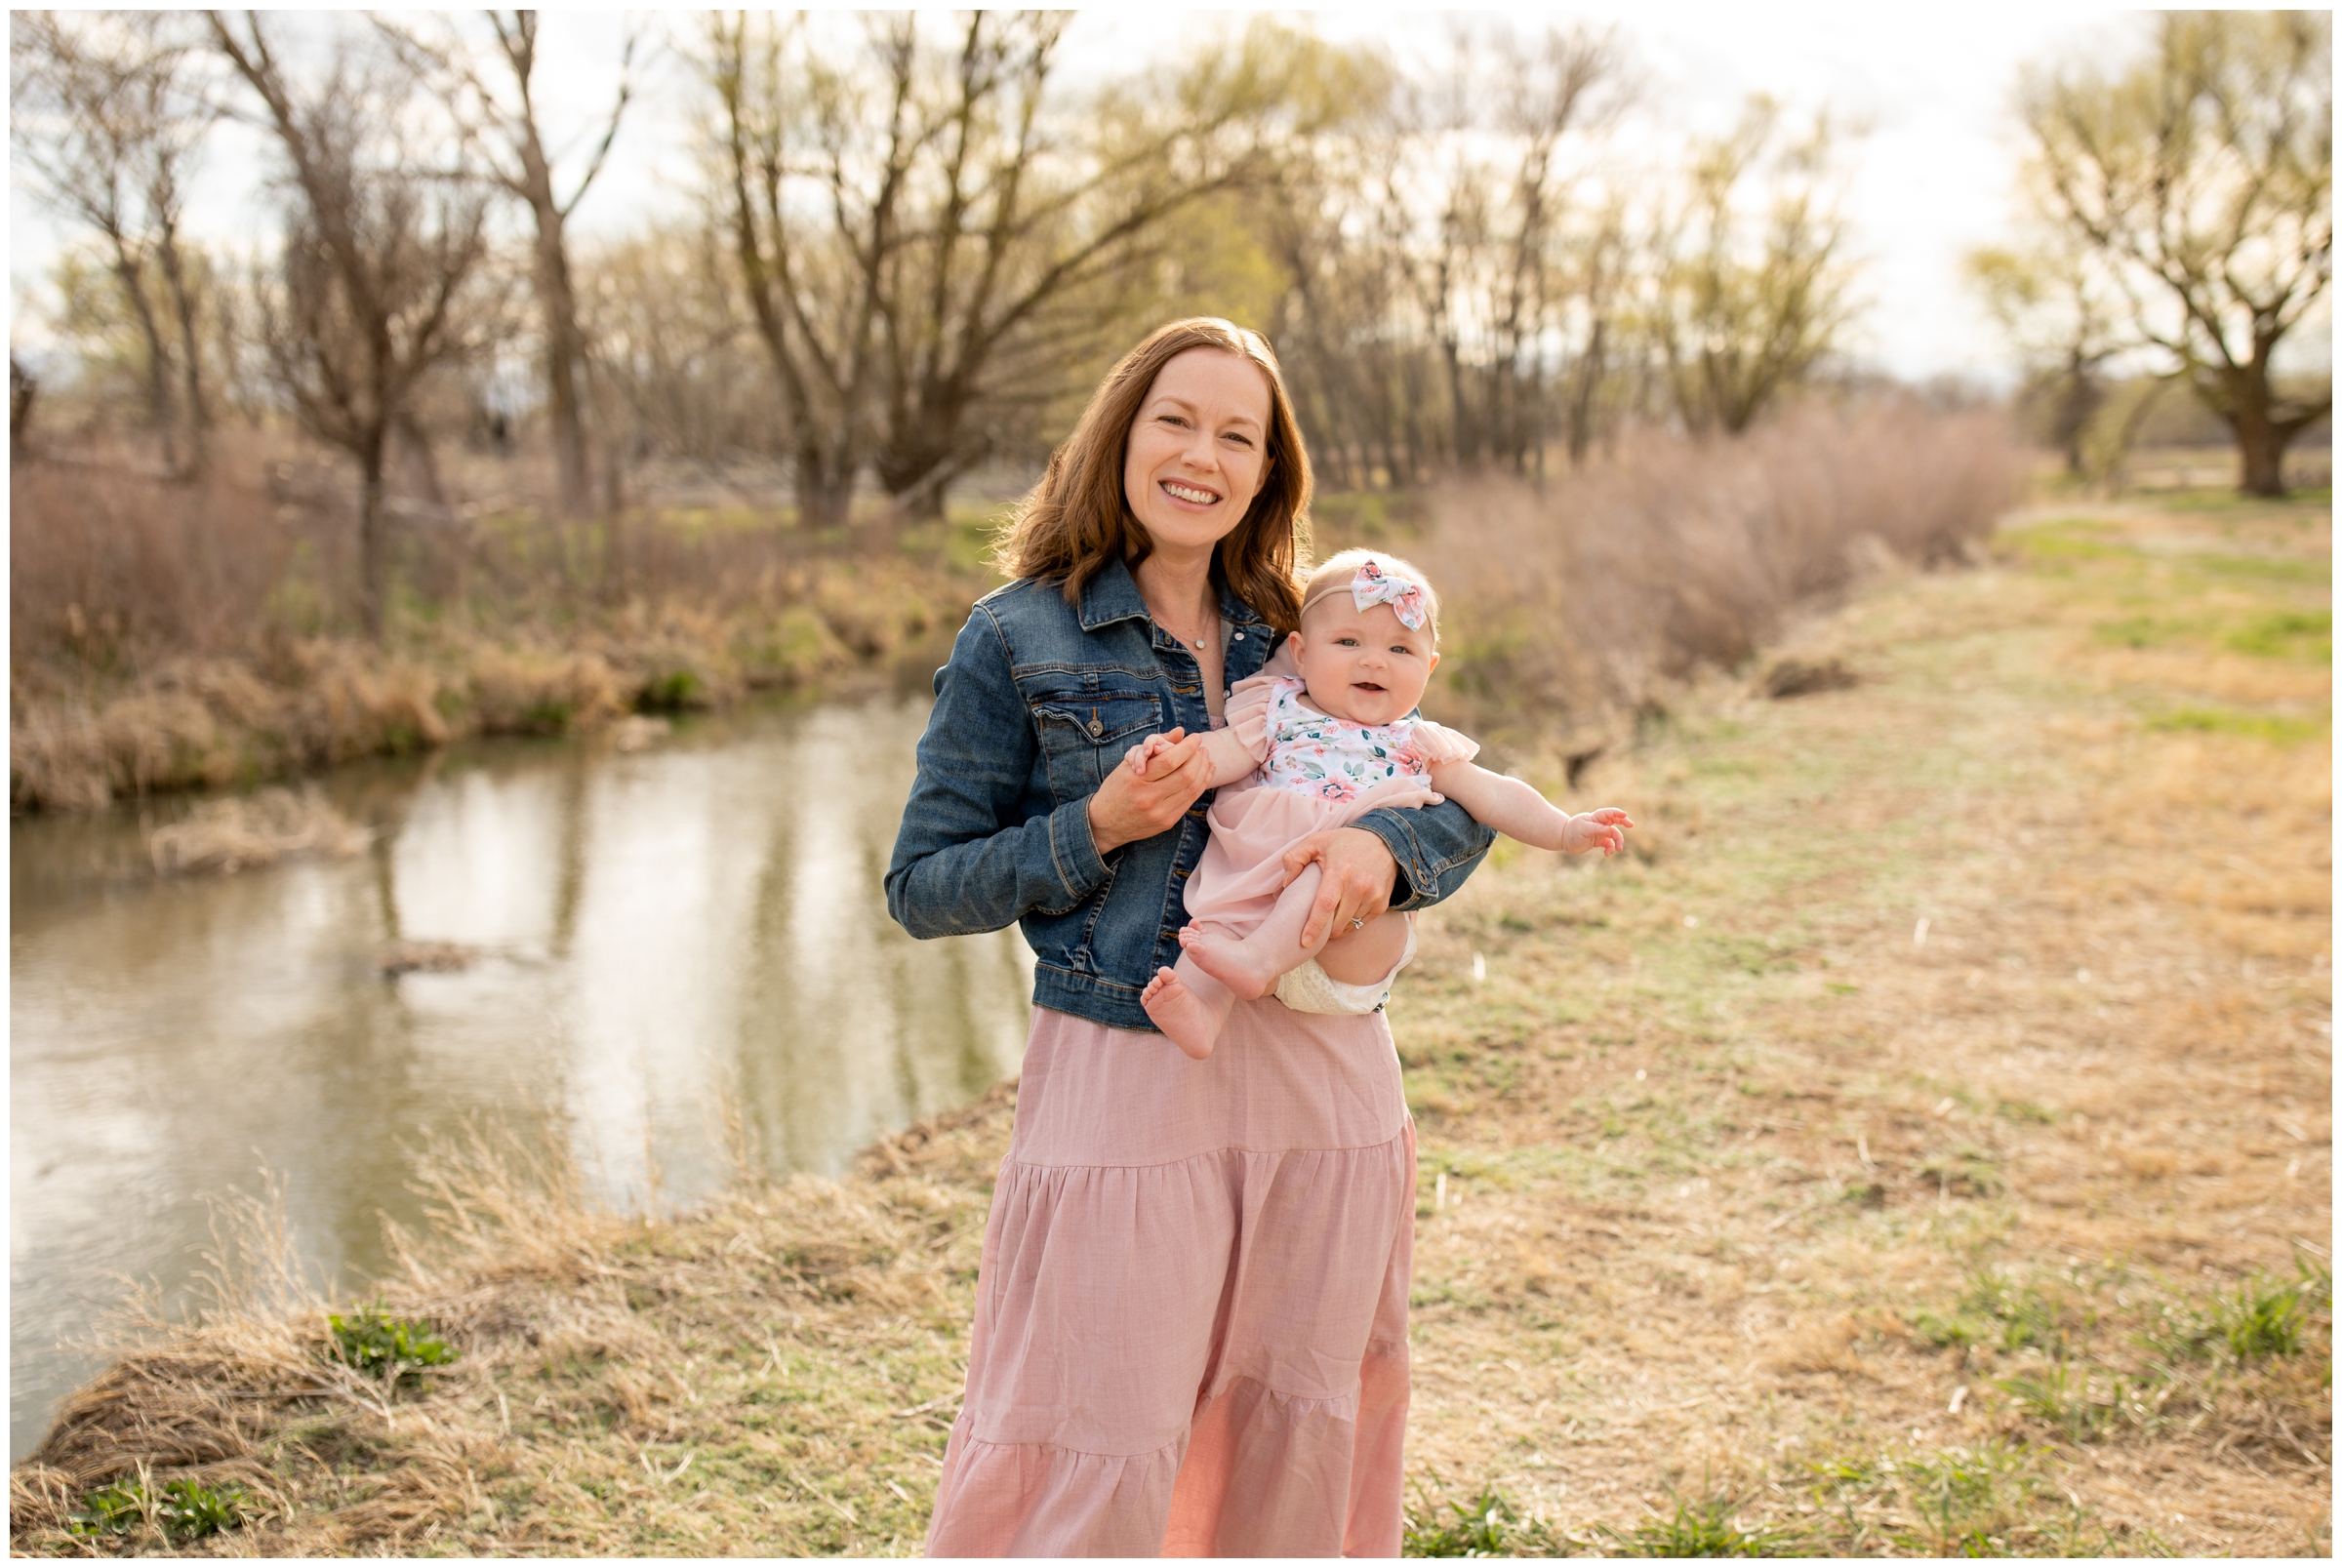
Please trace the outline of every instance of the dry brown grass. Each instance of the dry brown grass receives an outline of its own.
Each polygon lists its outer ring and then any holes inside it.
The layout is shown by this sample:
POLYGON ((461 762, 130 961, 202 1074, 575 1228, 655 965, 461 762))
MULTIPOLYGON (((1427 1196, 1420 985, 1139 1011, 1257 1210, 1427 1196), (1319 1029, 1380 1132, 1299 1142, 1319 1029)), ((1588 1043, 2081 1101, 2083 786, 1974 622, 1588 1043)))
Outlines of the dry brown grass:
POLYGON ((989 1181, 1014 1096, 1010 1085, 973 1108, 931 1122, 872 1151, 857 1180, 742 1181, 728 1198, 683 1221, 655 1225, 595 1212, 581 1199, 574 1171, 511 1139, 479 1134, 432 1148, 418 1167, 443 1234, 381 1292, 392 1314, 431 1324, 462 1355, 408 1385, 361 1376, 333 1358, 326 1307, 280 1260, 291 1255, 275 1209, 256 1203, 231 1216, 210 1305, 189 1325, 155 1333, 64 1405, 50 1439, 12 1475, 12 1539, 19 1551, 160 1550, 155 1532, 75 1536, 69 1516, 92 1489, 143 1473, 246 1488, 249 1521, 191 1549, 263 1555, 439 1551, 575 1554, 904 1551, 915 1546, 961 1375, 966 1310, 989 1181))
POLYGON ((200 655, 239 650, 262 622, 302 546, 302 531, 271 503, 267 470, 273 453, 262 441, 231 435, 222 441, 209 474, 199 483, 182 483, 148 472, 151 459, 136 447, 104 442, 52 460, 20 455, 10 467, 11 665, 67 656, 99 669, 112 669, 146 649, 200 655))
POLYGON ((2015 494, 2020 459, 2004 422, 1995 413, 1948 415, 1887 401, 1845 412, 1809 404, 1734 442, 1700 445, 1657 431, 1627 439, 1614 459, 1556 476, 1541 489, 1490 479, 1438 495, 1420 555, 1453 607, 1442 683, 1447 699, 1478 733, 1544 734, 1559 719, 1589 738, 1612 735, 1663 688, 1705 668, 1734 668, 1776 636, 1788 614, 1898 565, 1933 566, 1973 558, 2015 494))
POLYGON ((981 522, 937 525, 892 553, 795 538, 771 514, 631 518, 626 536, 636 568, 615 579, 577 570, 578 530, 552 527, 524 506, 408 522, 401 595, 380 645, 351 633, 346 484, 311 453, 240 436, 198 484, 142 476, 133 452, 108 448, 19 462, 12 471, 11 809, 85 809, 163 790, 249 784, 363 757, 409 752, 473 734, 556 734, 591 730, 632 711, 720 707, 756 689, 799 687, 881 668, 938 646, 990 582, 979 564, 981 522))
POLYGON ((181 821, 152 830, 148 840, 150 857, 158 875, 226 874, 303 856, 343 858, 361 852, 371 837, 313 790, 301 793, 274 787, 251 795, 205 802, 181 821))
MULTIPOLYGON (((1600 1546, 1595 1526, 1659 1530, 1677 1498, 1717 1500, 1806 1551, 2324 1553, 2330 1545, 2330 1286, 2310 1287, 2298 1354, 2240 1357, 2218 1336, 2246 1292, 2269 1296, 2330 1263, 2330 757, 2323 735, 2264 741, 2246 712, 2229 732, 2157 729, 2178 696, 2096 631, 2152 608, 2213 660, 2225 625, 2197 618, 2219 578, 2186 562, 2243 553, 2274 567, 2246 616, 2324 599, 2324 515, 2301 506, 2098 518, 2079 569, 2057 524, 2015 532, 2005 567, 1908 581, 1797 632, 1792 650, 1840 659, 1869 677, 1858 689, 1772 704, 1721 685, 1630 755, 1595 763, 1577 793, 1629 804, 1647 822, 1637 864, 1598 877, 1528 863, 1482 876, 1427 921, 1426 961, 1397 1017, 1429 1170, 1446 1172, 1451 1202, 1420 1226, 1414 1464, 1459 1498, 1494 1486, 1566 1539, 1600 1546)), ((2283 714, 2314 666, 2259 687, 2283 714)))

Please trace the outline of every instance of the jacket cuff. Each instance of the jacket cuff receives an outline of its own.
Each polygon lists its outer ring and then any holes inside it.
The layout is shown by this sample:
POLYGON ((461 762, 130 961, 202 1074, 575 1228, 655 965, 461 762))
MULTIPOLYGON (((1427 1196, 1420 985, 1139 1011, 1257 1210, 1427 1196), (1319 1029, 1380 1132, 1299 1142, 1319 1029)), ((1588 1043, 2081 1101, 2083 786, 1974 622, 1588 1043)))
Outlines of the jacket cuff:
POLYGON ((1057 808, 1049 818, 1049 840, 1053 871, 1068 893, 1065 908, 1078 903, 1108 879, 1110 870, 1096 847, 1084 798, 1057 808))
POLYGON ((1396 861, 1401 885, 1393 888, 1389 908, 1403 911, 1435 902, 1438 895, 1438 873, 1431 866, 1404 811, 1385 807, 1371 812, 1351 824, 1377 834, 1396 861))

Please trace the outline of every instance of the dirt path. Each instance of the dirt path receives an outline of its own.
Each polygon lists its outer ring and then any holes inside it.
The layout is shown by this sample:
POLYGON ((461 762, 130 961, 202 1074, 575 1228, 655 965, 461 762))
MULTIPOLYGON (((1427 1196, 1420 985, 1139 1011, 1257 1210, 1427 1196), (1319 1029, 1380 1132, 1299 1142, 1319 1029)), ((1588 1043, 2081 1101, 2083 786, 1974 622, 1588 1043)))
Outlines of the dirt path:
MULTIPOLYGON (((1423 1141, 1410 1467, 1422 1490, 1413 1546, 1426 1552, 2319 1553, 2330 1548, 2329 528, 2322 505, 2022 519, 1989 569, 1881 582, 1784 650, 1860 683, 1778 703, 1718 683, 1570 792, 1635 811, 1638 856, 1597 867, 1512 850, 1426 922, 1425 955, 1393 1009, 1423 1141)), ((196 1550, 901 1553, 916 1549, 960 1381, 979 1233, 1014 1094, 990 1102, 881 1146, 853 1181, 747 1186, 704 1217, 657 1227, 593 1220, 491 1161, 442 1161, 441 1198, 479 1226, 476 1251, 394 1286, 389 1308, 444 1332, 461 1360, 363 1377, 320 1360, 322 1313, 251 1299, 188 1339, 125 1361, 68 1408, 61 1433, 13 1478, 18 1550, 154 1549, 165 1477, 244 1489, 246 1520, 196 1550), (65 1515, 145 1462, 151 1488, 111 1534, 69 1536, 65 1515)))

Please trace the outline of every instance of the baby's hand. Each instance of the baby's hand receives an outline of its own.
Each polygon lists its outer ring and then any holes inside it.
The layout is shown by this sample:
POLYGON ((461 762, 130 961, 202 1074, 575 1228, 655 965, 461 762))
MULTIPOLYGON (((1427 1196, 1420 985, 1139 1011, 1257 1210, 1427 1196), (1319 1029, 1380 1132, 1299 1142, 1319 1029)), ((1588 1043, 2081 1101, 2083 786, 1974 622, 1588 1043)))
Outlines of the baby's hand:
POLYGON ((1141 743, 1131 747, 1125 757, 1125 763, 1138 778, 1147 778, 1149 764, 1158 755, 1185 739, 1186 732, 1182 726, 1166 734, 1150 735, 1141 743))
POLYGON ((1600 848, 1606 857, 1624 849, 1623 830, 1635 825, 1625 812, 1616 808, 1601 808, 1592 812, 1573 815, 1568 820, 1563 837, 1562 852, 1575 854, 1600 848))

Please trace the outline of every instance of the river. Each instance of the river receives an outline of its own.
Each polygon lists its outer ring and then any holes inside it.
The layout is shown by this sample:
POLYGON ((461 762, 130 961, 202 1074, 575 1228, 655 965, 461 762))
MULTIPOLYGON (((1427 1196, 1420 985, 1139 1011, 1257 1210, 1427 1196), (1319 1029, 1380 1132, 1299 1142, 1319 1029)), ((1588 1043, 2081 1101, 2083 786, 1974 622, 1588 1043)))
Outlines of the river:
POLYGON ((302 1263, 346 1301, 385 1265, 383 1220, 423 1226, 424 1203, 407 1186, 411 1150, 476 1118, 565 1143, 594 1195, 620 1208, 685 1206, 728 1179, 735 1124, 759 1164, 775 1171, 840 1172, 859 1148, 912 1120, 967 1102, 1017 1067, 1025 1038, 1032 959, 1015 932, 915 944, 885 916, 880 881, 909 786, 925 703, 887 698, 792 709, 761 707, 697 720, 633 755, 595 742, 484 743, 423 759, 340 770, 317 786, 375 836, 364 854, 216 876, 158 879, 148 866, 147 834, 192 808, 183 798, 86 817, 20 820, 11 825, 11 1463, 37 1445, 59 1398, 103 1364, 92 1343, 135 1280, 179 1309, 200 1266, 215 1200, 278 1181, 302 1263), (396 942, 461 944, 468 968, 384 976, 383 956, 396 942))

